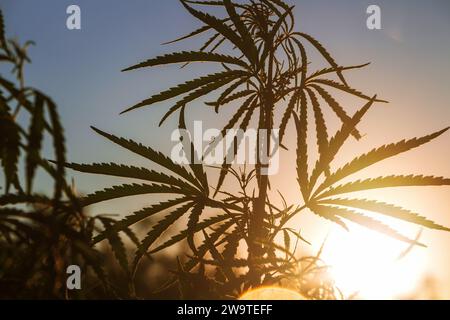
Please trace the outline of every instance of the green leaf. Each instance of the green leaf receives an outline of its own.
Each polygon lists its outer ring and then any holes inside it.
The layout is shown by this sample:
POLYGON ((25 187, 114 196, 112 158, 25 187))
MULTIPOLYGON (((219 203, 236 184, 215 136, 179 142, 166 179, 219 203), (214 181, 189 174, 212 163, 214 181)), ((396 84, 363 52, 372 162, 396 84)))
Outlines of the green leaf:
POLYGON ((40 157, 40 151, 42 146, 44 129, 44 101, 41 95, 36 95, 35 108, 32 114, 28 135, 28 141, 26 161, 27 192, 31 193, 33 181, 38 164, 38 160, 40 157))
POLYGON ((339 78, 346 87, 348 87, 348 85, 341 71, 337 68, 340 68, 333 58, 328 52, 321 44, 321 43, 311 36, 307 34, 303 33, 295 33, 304 38, 312 44, 320 53, 327 61, 332 67, 336 69, 336 72, 339 78))
POLYGON ((55 177, 54 198, 58 201, 61 197, 63 188, 65 184, 65 173, 66 153, 64 133, 64 130, 60 121, 56 106, 53 101, 49 97, 44 97, 50 117, 52 128, 53 145, 56 158, 56 172, 57 176, 55 177))
POLYGON ((334 187, 333 187, 317 196, 317 199, 321 199, 327 197, 347 193, 382 188, 412 186, 431 186, 450 185, 450 179, 441 177, 417 175, 390 175, 392 176, 379 177, 371 179, 359 180, 334 187))
POLYGON ((287 252, 290 252, 290 245, 291 241, 290 236, 288 231, 284 229, 283 232, 284 247, 287 252))
POLYGON ((248 68, 247 64, 241 60, 235 57, 220 54, 204 52, 186 51, 182 51, 169 54, 150 59, 130 67, 123 70, 123 72, 137 69, 142 68, 176 63, 195 62, 215 62, 228 64, 232 64, 240 66, 244 68, 248 68))
MULTIPOLYGON (((208 218, 199 223, 197 223, 191 232, 195 233, 212 226, 222 221, 230 219, 230 216, 227 214, 223 214, 208 218)), ((187 228, 161 245, 156 248, 149 251, 150 254, 158 252, 167 248, 187 238, 189 232, 187 228)))
POLYGON ((255 90, 243 90, 236 93, 235 93, 224 99, 220 102, 220 105, 224 105, 239 99, 255 93, 255 90))
MULTIPOLYGON (((315 117, 316 137, 319 154, 321 156, 326 154, 328 150, 328 136, 327 129, 322 111, 321 110, 320 105, 313 91, 307 88, 307 91, 311 100, 315 117)), ((330 174, 330 168, 328 163, 323 170, 327 176, 330 174)))
POLYGON ((173 98, 204 86, 208 84, 213 83, 222 79, 227 78, 231 76, 241 76, 247 73, 238 70, 237 70, 238 71, 228 71, 217 73, 212 74, 189 81, 159 93, 127 109, 120 114, 122 114, 141 107, 151 105, 155 103, 164 101, 173 98))
MULTIPOLYGON (((119 235, 116 233, 109 233, 107 238, 114 253, 121 267, 128 273, 129 271, 129 266, 125 246, 119 235)), ((99 217, 99 219, 103 224, 105 229, 110 229, 115 221, 109 218, 103 217, 99 217)))
POLYGON ((0 156, 5 176, 5 190, 8 194, 11 185, 17 181, 18 173, 18 163, 20 155, 20 140, 19 128, 18 126, 9 114, 1 112, 0 115, 0 156))
POLYGON ((189 216, 187 227, 188 227, 187 232, 188 233, 187 240, 189 245, 191 249, 194 253, 198 250, 197 249, 194 242, 194 236, 196 227, 198 224, 200 217, 203 212, 205 205, 202 203, 196 203, 192 208, 192 210, 189 216))
MULTIPOLYGON (((359 91, 343 85, 339 83, 332 80, 326 79, 316 79, 311 81, 312 83, 316 83, 326 85, 342 91, 346 92, 362 99, 368 100, 372 99, 368 96, 359 91)), ((375 99, 374 102, 389 103, 387 102, 388 101, 375 99)))
POLYGON ((189 190, 194 194, 199 192, 196 188, 182 180, 153 170, 132 166, 121 165, 113 163, 75 164, 77 163, 68 163, 64 165, 68 168, 75 170, 79 172, 97 174, 120 177, 143 180, 172 185, 189 190))
MULTIPOLYGON (((243 137, 238 137, 236 144, 236 149, 233 143, 228 150, 223 162, 222 167, 214 195, 215 197, 220 190, 220 189, 224 181, 226 176, 228 173, 228 169, 231 165, 227 163, 227 156, 232 154, 233 158, 236 154, 242 141, 243 137)), ((245 132, 253 115, 255 109, 257 105, 255 99, 251 105, 246 111, 244 118, 241 123, 240 129, 245 132)), ((246 104, 247 102, 243 103, 246 104)))
MULTIPOLYGON (((241 52, 245 55, 250 62, 255 62, 252 58, 252 53, 248 51, 242 39, 230 28, 224 23, 220 20, 215 17, 203 12, 194 9, 188 5, 185 0, 180 0, 184 7, 195 17, 207 25, 213 28, 220 33, 228 40, 238 48, 239 48, 241 52)), ((244 67, 247 67, 246 63, 244 67)))
POLYGON ((369 152, 354 159, 340 168, 326 179, 318 189, 319 192, 330 186, 336 182, 348 176, 364 169, 374 164, 386 159, 418 147, 429 142, 447 132, 449 128, 444 129, 436 132, 419 138, 415 138, 408 140, 403 140, 399 142, 381 146, 381 147, 373 149, 369 152))
POLYGON ((217 249, 215 242, 211 240, 207 233, 203 230, 203 232, 205 240, 204 244, 208 247, 208 250, 211 254, 215 262, 218 262, 218 265, 223 272, 225 276, 226 276, 228 281, 232 281, 236 278, 235 277, 234 273, 231 267, 227 266, 223 257, 217 249))
POLYGON ((114 224, 110 229, 106 230, 102 233, 94 238, 94 243, 97 243, 105 239, 112 233, 117 233, 124 230, 129 227, 149 217, 159 213, 172 207, 186 202, 190 199, 186 197, 182 197, 155 204, 149 207, 139 210, 119 221, 114 224))
POLYGON ((241 17, 237 13, 235 9, 235 4, 230 1, 232 0, 224 0, 223 2, 227 12, 231 20, 235 26, 240 35, 242 39, 242 44, 245 49, 245 53, 252 59, 248 59, 256 64, 258 61, 258 52, 256 47, 254 43, 254 40, 250 34, 245 24, 242 22, 241 17))
POLYGON ((233 93, 236 89, 247 81, 247 78, 243 77, 244 78, 240 79, 224 90, 221 94, 216 102, 208 103, 205 104, 215 106, 215 112, 218 113, 218 110, 221 105, 222 105, 222 101, 226 99, 229 95, 233 93))
MULTIPOLYGON (((171 44, 177 42, 190 38, 203 33, 212 29, 211 27, 207 26, 202 26, 202 27, 197 29, 186 35, 171 41, 163 43, 163 45, 171 44)), ((221 20, 224 22, 225 22, 225 20, 221 20)))
MULTIPOLYGON (((314 85, 310 86, 315 89, 321 96, 343 123, 345 123, 351 121, 351 118, 335 99, 325 90, 322 87, 314 85)), ((352 133, 352 134, 357 140, 361 140, 361 135, 357 129, 355 129, 352 133)))
POLYGON ((172 225, 188 211, 192 206, 194 202, 189 202, 174 210, 168 214, 154 225, 151 230, 147 235, 142 241, 136 253, 134 260, 133 266, 133 271, 135 271, 139 262, 143 255, 147 253, 148 250, 155 241, 172 225))
POLYGON ((3 15, 2 16, 2 12, 0 9, 0 46, 4 48, 6 45, 5 31, 3 15))
POLYGON ((450 231, 450 229, 436 223, 418 214, 394 205, 382 202, 364 199, 346 199, 338 198, 336 199, 325 199, 319 202, 322 204, 329 204, 342 206, 355 208, 374 212, 415 224, 432 229, 447 231, 450 231))
POLYGON ((339 225, 346 230, 349 231, 348 227, 342 219, 336 215, 333 211, 329 210, 329 207, 316 205, 315 206, 314 204, 309 206, 309 209, 314 213, 321 217, 333 222, 339 225))
POLYGON ((12 205, 23 204, 31 204, 48 205, 52 204, 52 200, 46 196, 44 195, 38 195, 36 194, 30 195, 23 193, 24 194, 18 193, 20 194, 8 194, 1 196, 0 197, 0 206, 12 205))
POLYGON ((190 194, 189 190, 184 190, 178 187, 161 185, 153 184, 126 184, 114 186, 110 188, 106 188, 100 191, 97 191, 84 197, 81 201, 83 206, 87 206, 98 203, 115 199, 126 197, 148 194, 190 194))
POLYGON ((416 241, 408 238, 400 234, 396 231, 388 226, 376 220, 364 215, 357 213, 353 211, 333 206, 316 205, 311 209, 322 213, 326 213, 331 215, 335 215, 360 225, 374 231, 381 233, 390 237, 404 242, 421 246, 425 246, 416 241))
POLYGON ((141 144, 137 143, 132 140, 127 140, 123 138, 120 138, 102 131, 94 127, 91 127, 94 131, 111 141, 120 146, 129 150, 134 153, 139 155, 169 170, 183 178, 187 181, 200 189, 203 188, 201 184, 192 174, 187 171, 184 167, 174 163, 171 159, 163 154, 141 144))
MULTIPOLYGON (((186 105, 186 104, 206 95, 218 89, 239 77, 239 75, 232 75, 230 76, 206 85, 192 92, 183 98, 179 101, 171 108, 169 110, 164 116, 158 125, 161 126, 168 117, 174 112, 180 109, 186 105)), ((136 106, 129 109, 128 111, 137 108, 136 106)))
POLYGON ((288 123, 292 116, 294 109, 297 104, 299 99, 300 94, 299 96, 298 92, 294 92, 283 115, 283 117, 280 126, 280 133, 279 131, 280 139, 280 144, 282 144, 282 143, 288 123))
POLYGON ((310 75, 307 79, 308 82, 313 79, 320 76, 327 74, 332 73, 339 71, 345 71, 349 70, 362 68, 367 66, 371 64, 369 63, 365 63, 367 64, 356 65, 354 66, 340 67, 334 68, 336 67, 326 68, 322 69, 317 71, 310 75))
POLYGON ((226 242, 222 254, 226 262, 227 261, 232 260, 235 256, 237 254, 239 243, 242 237, 239 226, 235 226, 235 228, 226 236, 224 241, 226 242))
POLYGON ((308 174, 307 133, 308 122, 307 113, 307 104, 305 96, 303 92, 300 97, 301 98, 300 109, 300 120, 294 113, 294 118, 296 126, 297 134, 297 158, 296 160, 297 166, 296 166, 298 182, 303 196, 304 201, 307 202, 309 198, 309 179, 308 174))
POLYGON ((320 156, 315 166, 311 175, 310 184, 310 188, 313 188, 318 178, 321 174, 326 168, 334 159, 336 155, 349 136, 354 130, 361 120, 376 100, 376 95, 370 101, 359 110, 355 114, 352 118, 350 122, 343 123, 341 129, 331 138, 327 152, 320 156))
MULTIPOLYGON (((253 95, 243 102, 243 103, 239 108, 234 114, 229 121, 221 131, 221 137, 225 137, 227 131, 235 127, 235 126, 241 117, 248 111, 251 106, 252 103, 255 98, 255 95, 253 95)), ((215 139, 214 141, 209 144, 205 151, 205 155, 208 155, 213 149, 217 147, 218 143, 221 142, 221 139, 215 139)))

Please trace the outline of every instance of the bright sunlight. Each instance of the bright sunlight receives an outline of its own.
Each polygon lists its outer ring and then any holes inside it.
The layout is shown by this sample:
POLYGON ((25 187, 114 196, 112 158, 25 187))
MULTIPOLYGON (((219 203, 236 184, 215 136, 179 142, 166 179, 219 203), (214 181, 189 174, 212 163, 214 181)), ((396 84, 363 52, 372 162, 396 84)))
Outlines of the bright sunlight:
POLYGON ((330 272, 338 288, 347 296, 354 296, 361 299, 392 299, 399 298, 414 291, 425 272, 427 257, 427 250, 417 246, 411 249, 408 245, 360 227, 352 226, 351 231, 335 228, 330 233, 323 251, 322 258, 326 264, 331 266, 330 272))

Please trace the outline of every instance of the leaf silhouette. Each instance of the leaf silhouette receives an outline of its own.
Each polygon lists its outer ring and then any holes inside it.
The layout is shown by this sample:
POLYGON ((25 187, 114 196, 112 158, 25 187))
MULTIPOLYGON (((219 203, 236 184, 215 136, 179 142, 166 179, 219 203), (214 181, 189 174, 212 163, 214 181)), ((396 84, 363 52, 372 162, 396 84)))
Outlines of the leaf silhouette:
POLYGON ((320 155, 319 160, 317 161, 310 178, 310 188, 313 188, 318 178, 321 174, 333 160, 336 155, 349 136, 354 130, 356 126, 361 120, 376 100, 376 95, 371 100, 358 111, 355 114, 352 118, 350 122, 344 123, 339 131, 330 139, 326 153, 320 155))
POLYGON ((150 247, 167 229, 169 227, 177 220, 182 216, 191 208, 193 204, 191 201, 187 203, 168 214, 162 219, 158 221, 147 235, 142 241, 136 253, 134 260, 133 268, 134 273, 139 262, 142 257, 147 252, 150 247))
POLYGON ((184 51, 182 52, 177 52, 161 56, 151 59, 145 61, 135 65, 122 70, 124 72, 142 68, 157 66, 161 65, 178 63, 189 62, 216 62, 228 64, 233 64, 244 68, 248 68, 248 65, 240 59, 230 56, 220 54, 204 52, 184 51))
POLYGON ((160 102, 176 97, 180 95, 191 91, 203 86, 224 78, 227 78, 234 75, 239 76, 245 74, 245 72, 239 71, 226 71, 209 75, 192 80, 171 88, 155 95, 129 108, 122 112, 122 114, 141 107, 151 105, 155 103, 160 102))
MULTIPOLYGON (((346 112, 332 96, 325 90, 322 87, 314 85, 310 86, 315 89, 322 97, 340 119, 343 123, 345 123, 351 121, 351 119, 346 112)), ((357 140, 361 139, 361 135, 356 128, 352 133, 352 134, 357 140)))
POLYGON ((249 52, 242 39, 230 28, 224 23, 220 20, 215 17, 203 12, 194 9, 188 5, 186 1, 180 0, 183 5, 188 11, 190 13, 195 17, 207 25, 213 28, 218 32, 222 34, 225 38, 235 45, 247 58, 250 62, 254 62, 253 58, 253 52, 249 52))
MULTIPOLYGON (((359 91, 343 85, 339 83, 332 80, 326 79, 316 79, 311 81, 312 83, 316 83, 329 86, 334 88, 345 92, 365 100, 370 100, 372 99, 368 96, 359 91)), ((375 99, 374 102, 375 102, 388 103, 386 102, 388 101, 375 99)))
POLYGON ((394 205, 386 203, 371 200, 363 199, 349 199, 339 198, 337 199, 325 199, 318 202, 321 204, 329 204, 342 206, 355 208, 374 212, 398 219, 412 223, 432 229, 442 230, 446 231, 450 231, 450 229, 440 225, 428 219, 410 211, 394 205))
POLYGON ((307 117, 307 109, 306 98, 304 94, 301 95, 300 112, 300 120, 295 114, 294 118, 296 126, 297 134, 297 174, 298 180, 303 197, 306 202, 309 197, 309 190, 308 167, 307 140, 307 128, 308 124, 307 117))
POLYGON ((342 73, 337 64, 330 54, 328 52, 322 45, 321 43, 314 38, 307 34, 303 33, 299 33, 297 34, 309 41, 320 53, 328 62, 332 67, 336 69, 336 72, 339 78, 342 82, 344 85, 348 87, 348 85, 342 73))
POLYGON ((149 251, 150 254, 158 252, 167 248, 187 238, 190 232, 195 233, 212 226, 216 224, 224 221, 230 219, 230 216, 227 214, 223 214, 211 217, 210 217, 200 222, 195 224, 191 230, 186 229, 175 235, 161 245, 156 248, 149 251))
POLYGON ((126 197, 148 194, 173 194, 177 193, 182 194, 188 194, 189 192, 180 188, 172 186, 159 185, 155 184, 128 184, 118 185, 95 192, 86 196, 82 200, 82 205, 87 206, 98 203, 110 200, 126 197))
POLYGON ((425 144, 445 133, 449 128, 444 129, 420 138, 415 138, 408 140, 403 140, 399 142, 386 145, 380 147, 372 150, 371 151, 356 158, 339 169, 325 180, 321 186, 317 190, 318 193, 336 182, 352 174, 381 161, 425 144))
POLYGON ((32 185, 35 174, 36 169, 38 165, 38 160, 40 156, 40 152, 43 138, 44 122, 44 100, 40 95, 36 95, 35 100, 35 109, 33 113, 28 134, 28 152, 26 157, 27 185, 27 192, 30 193, 32 188, 32 185))
POLYGON ((105 231, 94 238, 94 243, 97 243, 107 238, 110 233, 117 233, 124 230, 129 227, 149 217, 159 213, 174 206, 187 202, 189 199, 185 197, 181 197, 175 199, 155 204, 149 207, 140 210, 128 216, 121 220, 116 222, 113 226, 105 231))
POLYGON ((345 219, 353 222, 367 228, 378 232, 386 235, 390 237, 404 242, 421 246, 425 245, 418 243, 414 240, 412 240, 400 234, 396 231, 388 226, 376 220, 369 217, 350 210, 345 209, 333 206, 315 205, 312 208, 313 211, 320 215, 326 214, 331 215, 338 216, 345 219))
POLYGON ((320 199, 326 197, 341 194, 373 189, 393 187, 416 186, 431 186, 450 185, 450 179, 441 177, 417 175, 392 175, 390 176, 380 177, 369 179, 359 180, 334 187, 332 187, 328 190, 318 195, 316 199, 320 199))
POLYGON ((197 187, 201 190, 202 186, 192 174, 187 171, 184 167, 176 164, 168 157, 163 154, 141 144, 133 141, 120 138, 102 131, 94 127, 91 127, 94 131, 103 136, 109 140, 120 146, 129 150, 134 153, 139 155, 177 174, 193 185, 197 187))

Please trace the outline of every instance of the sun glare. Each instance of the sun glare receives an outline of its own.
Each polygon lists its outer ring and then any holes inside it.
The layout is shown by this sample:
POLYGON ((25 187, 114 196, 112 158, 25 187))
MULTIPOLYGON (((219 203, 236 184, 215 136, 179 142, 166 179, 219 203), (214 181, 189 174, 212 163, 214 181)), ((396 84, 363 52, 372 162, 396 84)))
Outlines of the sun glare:
POLYGON ((353 295, 361 299, 395 299, 412 293, 425 272, 427 249, 415 247, 406 255, 399 260, 399 256, 408 249, 409 245, 392 239, 372 231, 354 226, 349 233, 344 230, 333 229, 328 238, 322 256, 323 261, 331 267, 330 272, 337 286, 347 297, 353 295))
POLYGON ((240 300, 307 300, 299 293, 288 289, 277 287, 264 287, 251 290, 243 294, 240 298, 240 300))

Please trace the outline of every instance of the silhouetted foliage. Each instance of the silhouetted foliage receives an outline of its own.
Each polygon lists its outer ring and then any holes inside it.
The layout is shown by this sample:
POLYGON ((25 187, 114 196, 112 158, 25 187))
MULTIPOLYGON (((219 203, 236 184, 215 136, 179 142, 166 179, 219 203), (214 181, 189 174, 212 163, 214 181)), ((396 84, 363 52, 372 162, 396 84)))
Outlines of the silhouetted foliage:
POLYGON ((23 70, 26 62, 31 62, 26 49, 33 42, 28 42, 21 46, 17 41, 7 40, 4 33, 3 18, 0 11, 0 63, 10 65, 16 81, 11 81, 0 74, 0 149, 1 169, 5 178, 4 187, 0 196, 0 288, 0 298, 62 298, 70 296, 66 289, 66 268, 72 264, 91 267, 100 281, 94 285, 106 288, 106 280, 101 261, 100 253, 92 247, 92 236, 95 226, 95 219, 86 216, 71 186, 65 181, 65 144, 63 128, 60 122, 57 107, 51 99, 39 90, 25 86, 23 70), (33 187, 36 174, 39 169, 45 171, 54 181, 53 193, 49 195, 36 193, 33 187), (47 134, 53 142, 54 165, 42 157, 42 145, 47 134), (18 119, 21 112, 29 113, 29 123, 19 123, 18 119))
MULTIPOLYGON (((66 161, 64 135, 55 103, 42 92, 25 86, 23 67, 29 60, 25 46, 5 39, 2 18, 0 22, 0 61, 13 65, 16 82, 0 76, 0 159, 5 178, 5 194, 0 197, 0 257, 0 284, 11 287, 4 292, 10 297, 140 297, 141 269, 154 261, 156 255, 177 244, 184 244, 186 254, 169 263, 173 275, 157 292, 171 292, 177 284, 182 298, 201 299, 211 298, 232 299, 253 287, 286 283, 310 299, 342 299, 342 295, 326 275, 327 266, 320 260, 321 251, 315 256, 298 257, 297 250, 300 243, 310 244, 290 222, 306 209, 347 229, 347 223, 352 222, 413 245, 422 245, 417 239, 410 239, 361 211, 387 216, 436 230, 450 230, 424 217, 393 204, 360 198, 342 198, 343 194, 374 189, 393 187, 450 185, 450 178, 416 175, 393 175, 349 182, 343 180, 379 162, 427 143, 445 133, 447 128, 423 137, 405 140, 376 148, 337 169, 333 164, 345 143, 352 138, 363 138, 357 127, 374 104, 387 102, 352 88, 344 76, 345 71, 362 68, 368 65, 340 66, 322 44, 310 35, 295 31, 293 8, 281 0, 257 0, 238 4, 231 1, 198 1, 180 0, 185 9, 203 24, 200 28, 170 43, 207 35, 206 41, 199 50, 176 52, 150 59, 128 68, 123 71, 170 64, 180 64, 184 67, 196 62, 214 63, 222 70, 186 82, 158 93, 126 109, 127 112, 172 99, 179 98, 162 118, 161 123, 178 112, 178 128, 186 129, 185 113, 193 102, 200 100, 220 114, 224 105, 236 106, 236 111, 223 127, 222 132, 232 128, 248 129, 256 121, 256 129, 280 130, 282 148, 295 148, 300 202, 289 205, 281 193, 279 201, 275 200, 268 175, 263 174, 263 162, 253 166, 233 166, 223 161, 218 180, 211 186, 210 169, 200 164, 179 165, 166 155, 142 144, 93 128, 95 132, 116 145, 149 161, 149 167, 159 166, 160 170, 114 163, 77 164, 66 161), (108 215, 88 216, 83 209, 97 203, 134 196, 165 195, 162 200, 117 220, 108 215), (66 167, 81 172, 138 180, 142 182, 119 184, 79 198, 65 179, 66 167), (72 296, 66 292, 63 283, 65 268, 72 263, 91 267, 94 272, 87 275, 91 289, 72 296), (121 269, 119 276, 108 279, 104 269, 110 269, 95 246, 105 240, 109 242, 112 253, 121 269), (37 170, 44 170, 55 182, 51 196, 34 193, 33 184, 37 170), (362 100, 364 106, 351 115, 331 92, 344 93, 362 100), (310 70, 306 44, 316 50, 329 65, 319 70, 310 70), (53 142, 53 162, 42 157, 42 144, 47 135, 53 142), (328 129, 327 112, 340 119, 340 127, 334 134, 328 129), (288 126, 296 126, 296 146, 288 146, 285 138, 288 126), (163 235, 185 217, 186 227, 163 239, 163 235), (234 179, 240 189, 229 191, 224 183, 226 177, 234 179), (17 121, 18 112, 26 112, 31 116, 27 126, 17 121), (218 18, 206 12, 211 7, 223 10, 226 18, 218 18), (135 225, 144 226, 146 235, 140 239, 134 229, 135 225), (312 154, 307 142, 313 136, 318 150, 312 154), (136 246, 133 259, 129 260, 128 247, 136 246), (315 133, 307 132, 310 121, 314 121, 315 133), (215 101, 206 101, 212 93, 219 93, 215 101), (315 165, 308 169, 308 159, 316 159, 315 165), (25 167, 20 169, 21 157, 25 167)), ((183 140, 184 148, 191 149, 192 141, 183 140)), ((236 156, 236 148, 230 148, 227 155, 236 156)), ((217 140, 204 153, 211 152, 217 140)), ((271 153, 268 144, 262 152, 271 153)))
MULTIPOLYGON (((168 170, 172 174, 165 174, 147 169, 115 164, 67 164, 67 167, 84 172, 144 180, 146 184, 125 184, 106 189, 87 196, 83 200, 84 205, 130 196, 156 193, 170 195, 170 199, 135 212, 104 231, 95 240, 100 241, 151 216, 162 215, 138 246, 132 268, 134 273, 141 258, 158 252, 184 240, 188 243, 191 253, 183 264, 180 260, 176 276, 184 297, 222 297, 235 297, 249 288, 263 284, 275 284, 285 279, 300 277, 297 271, 301 263, 295 255, 292 242, 305 241, 289 224, 290 220, 306 209, 347 229, 347 220, 411 244, 421 244, 400 234, 390 227, 371 217, 361 214, 361 210, 385 215, 432 229, 449 230, 417 214, 393 205, 366 199, 348 198, 335 198, 342 194, 379 188, 413 186, 449 185, 450 180, 442 177, 410 176, 384 176, 336 185, 340 181, 374 164, 427 143, 443 134, 448 128, 429 135, 380 147, 356 158, 341 168, 333 169, 333 163, 344 143, 352 137, 360 141, 361 135, 357 127, 374 103, 386 102, 350 87, 344 76, 345 71, 364 67, 368 64, 345 67, 340 66, 326 49, 314 37, 294 30, 293 8, 280 0, 261 0, 238 4, 231 1, 195 1, 181 0, 181 4, 194 17, 202 22, 201 28, 170 43, 208 34, 207 40, 199 50, 176 52, 150 59, 125 69, 125 71, 170 64, 189 64, 197 62, 216 63, 222 71, 191 80, 154 95, 125 110, 126 112, 178 97, 178 101, 169 109, 162 119, 160 125, 175 112, 179 113, 179 128, 186 128, 184 116, 189 104, 220 89, 219 99, 205 104, 220 112, 225 104, 236 105, 236 111, 223 128, 223 132, 232 128, 248 129, 253 116, 257 119, 257 129, 273 130, 279 128, 282 142, 289 124, 294 122, 297 132, 297 176, 303 205, 284 205, 281 209, 274 205, 268 192, 270 186, 269 177, 261 173, 262 164, 258 163, 250 172, 239 172, 224 161, 216 187, 210 188, 205 168, 201 165, 180 166, 159 152, 130 140, 118 137, 94 128, 96 132, 118 145, 168 170), (364 100, 364 105, 353 115, 349 114, 332 95, 330 89, 339 91, 364 100), (315 120, 317 148, 317 162, 309 171, 308 158, 315 155, 308 154, 308 122, 311 117, 315 120), (165 231, 183 216, 188 216, 187 228, 159 246, 154 245, 165 231), (325 69, 311 71, 305 43, 316 49, 329 65, 325 69), (327 106, 342 121, 341 127, 334 135, 328 130, 324 114, 327 106), (241 190, 233 192, 224 191, 223 181, 229 173, 236 178, 241 190), (226 12, 225 18, 218 18, 206 12, 211 5, 226 12), (238 249, 242 243, 248 248, 248 255, 243 258, 238 249), (280 124, 275 124, 275 114, 283 115, 280 124), (284 246, 277 243, 275 237, 282 235, 284 246), (215 269, 212 277, 207 271, 207 266, 215 269), (212 216, 206 213, 212 210, 218 213, 212 216), (326 104, 319 102, 319 95, 326 104), (224 53, 216 53, 222 47, 224 53)), ((319 285, 314 294, 306 294, 312 298, 336 297, 330 286, 321 291, 319 285)), ((318 258, 312 258, 311 266, 317 267, 318 258)), ((190 141, 183 141, 186 148, 190 147, 190 141)), ((229 149, 229 153, 235 156, 236 149, 229 149)), ((216 140, 205 153, 210 152, 216 140)))

